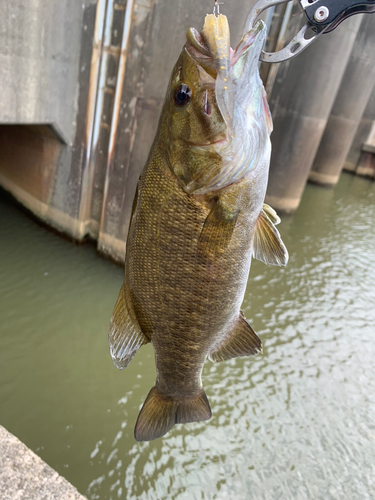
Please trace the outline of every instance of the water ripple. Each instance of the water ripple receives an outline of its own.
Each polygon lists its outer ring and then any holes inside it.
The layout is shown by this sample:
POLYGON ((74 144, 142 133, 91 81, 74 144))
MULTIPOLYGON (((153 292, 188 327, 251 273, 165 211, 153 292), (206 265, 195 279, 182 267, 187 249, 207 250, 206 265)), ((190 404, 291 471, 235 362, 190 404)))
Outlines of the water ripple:
POLYGON ((205 365, 203 382, 213 410, 212 421, 175 427, 166 437, 150 443, 135 443, 132 429, 140 407, 154 381, 153 353, 150 346, 143 347, 125 371, 119 372, 112 367, 106 345, 107 324, 122 278, 122 269, 96 257, 92 248, 74 246, 36 226, 7 205, 1 205, 1 254, 2 280, 0 284, 3 330, 0 340, 0 361, 2 381, 0 392, 1 422, 14 432, 91 499, 218 499, 245 500, 375 498, 375 379, 374 375, 375 275, 375 183, 344 174, 339 185, 333 192, 308 185, 301 207, 294 216, 283 218, 280 230, 290 253, 290 263, 284 270, 254 262, 243 306, 244 312, 264 342, 263 356, 205 365))

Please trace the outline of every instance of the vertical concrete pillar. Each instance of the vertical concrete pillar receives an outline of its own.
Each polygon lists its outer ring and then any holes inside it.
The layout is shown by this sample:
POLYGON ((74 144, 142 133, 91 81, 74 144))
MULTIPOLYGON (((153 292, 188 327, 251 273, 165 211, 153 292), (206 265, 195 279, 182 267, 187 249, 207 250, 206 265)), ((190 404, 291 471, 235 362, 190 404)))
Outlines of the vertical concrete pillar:
POLYGON ((363 177, 367 177, 371 179, 375 179, 375 154, 367 151, 362 151, 356 171, 356 174, 363 177))
POLYGON ((375 79, 375 20, 370 16, 365 16, 362 22, 340 86, 315 159, 309 177, 309 181, 326 186, 334 186, 338 181, 357 129, 373 88, 375 79))
POLYGON ((341 24, 333 33, 322 36, 295 59, 283 63, 278 72, 270 98, 270 105, 274 123, 274 131, 271 137, 273 148, 268 189, 266 201, 276 209, 288 212, 294 211, 298 206, 314 159, 347 64, 361 21, 361 16, 354 16, 341 24))
POLYGON ((362 151, 357 166, 355 173, 358 175, 368 177, 375 179, 375 121, 373 121, 371 130, 369 136, 362 146, 362 151))
POLYGON ((348 171, 355 172, 359 161, 361 156, 362 147, 368 138, 372 127, 375 120, 375 85, 374 87, 359 124, 354 138, 349 152, 344 165, 344 169, 348 171))

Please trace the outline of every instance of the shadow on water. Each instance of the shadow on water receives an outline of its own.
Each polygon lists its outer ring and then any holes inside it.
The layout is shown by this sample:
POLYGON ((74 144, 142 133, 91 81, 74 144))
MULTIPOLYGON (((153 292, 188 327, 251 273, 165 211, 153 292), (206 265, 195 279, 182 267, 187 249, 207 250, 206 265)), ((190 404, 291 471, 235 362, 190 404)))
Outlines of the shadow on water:
POLYGON ((335 191, 308 185, 300 209, 292 216, 284 216, 279 229, 290 253, 290 263, 284 270, 253 262, 243 309, 264 343, 264 355, 216 364, 206 363, 203 380, 213 411, 211 422, 177 426, 165 437, 151 443, 135 443, 132 431, 140 406, 154 382, 155 372, 152 347, 144 346, 125 371, 119 372, 112 366, 107 347, 108 321, 123 278, 123 269, 99 257, 91 246, 77 247, 38 226, 7 201, 0 200, 0 306, 1 322, 0 347, 0 422, 35 451, 90 499, 268 499, 287 498, 310 499, 373 498, 375 490, 375 380, 373 375, 375 308, 375 184, 344 173, 335 191))

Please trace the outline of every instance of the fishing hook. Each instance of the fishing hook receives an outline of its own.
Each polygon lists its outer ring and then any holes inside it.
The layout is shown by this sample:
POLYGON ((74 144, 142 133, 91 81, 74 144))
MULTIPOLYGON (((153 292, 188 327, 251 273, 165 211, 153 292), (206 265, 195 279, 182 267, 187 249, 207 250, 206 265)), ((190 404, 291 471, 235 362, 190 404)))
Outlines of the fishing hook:
POLYGON ((217 18, 220 14, 220 11, 219 6, 224 4, 222 3, 224 2, 219 2, 218 0, 214 0, 214 4, 213 13, 217 18))

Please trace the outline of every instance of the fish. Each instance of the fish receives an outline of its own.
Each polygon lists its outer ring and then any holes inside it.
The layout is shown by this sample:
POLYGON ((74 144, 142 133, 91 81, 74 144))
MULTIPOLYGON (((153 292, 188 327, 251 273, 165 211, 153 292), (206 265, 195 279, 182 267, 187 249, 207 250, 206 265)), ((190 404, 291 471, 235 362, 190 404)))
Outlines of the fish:
POLYGON ((244 33, 236 49, 231 49, 228 20, 224 14, 206 16, 202 30, 188 29, 186 42, 172 71, 153 144, 136 189, 126 246, 125 277, 110 321, 109 340, 110 354, 116 367, 123 370, 142 346, 151 343, 155 352, 156 381, 145 400, 135 425, 134 436, 136 441, 149 441, 163 436, 176 424, 209 420, 213 414, 201 380, 202 369, 207 357, 212 363, 256 354, 262 350, 262 343, 241 310, 252 257, 269 264, 285 266, 289 255, 276 227, 280 220, 275 211, 264 203, 270 162, 272 121, 263 85, 259 76, 258 62, 266 37, 266 26, 261 20, 244 33))

